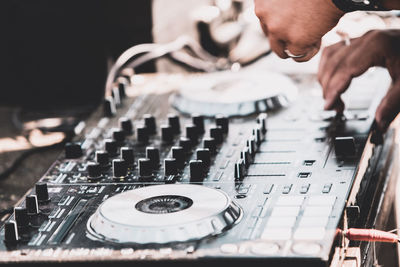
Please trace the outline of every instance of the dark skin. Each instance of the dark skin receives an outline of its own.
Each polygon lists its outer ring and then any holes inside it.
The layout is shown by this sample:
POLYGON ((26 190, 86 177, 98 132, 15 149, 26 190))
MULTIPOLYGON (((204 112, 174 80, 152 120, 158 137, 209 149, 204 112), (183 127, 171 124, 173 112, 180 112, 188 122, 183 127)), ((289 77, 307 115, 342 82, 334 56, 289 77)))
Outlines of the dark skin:
MULTIPOLYGON (((369 67, 376 66, 386 67, 391 75, 393 82, 390 89, 378 108, 375 117, 378 131, 385 132, 389 125, 400 111, 400 30, 392 30, 390 31, 372 31, 359 38, 351 40, 350 46, 345 46, 344 42, 325 48, 321 59, 318 77, 323 89, 323 95, 326 102, 325 109, 334 109, 340 112, 345 108, 340 96, 348 87, 352 79, 364 73, 369 67)), ((264 32, 269 38, 272 50, 283 59, 290 56, 285 52, 285 48, 295 55, 302 55, 298 58, 292 59, 299 62, 308 61, 319 51, 322 36, 334 27, 344 14, 329 0, 255 0, 255 11, 264 32)), ((381 0, 381 5, 388 10, 400 9, 400 0, 381 0)))

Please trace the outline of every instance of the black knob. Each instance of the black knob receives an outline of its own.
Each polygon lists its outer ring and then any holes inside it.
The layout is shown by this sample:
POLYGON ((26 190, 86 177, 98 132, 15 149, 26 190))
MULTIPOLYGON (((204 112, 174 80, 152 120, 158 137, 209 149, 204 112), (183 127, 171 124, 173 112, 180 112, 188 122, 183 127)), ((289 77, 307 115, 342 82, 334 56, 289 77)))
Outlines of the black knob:
POLYGON ((16 223, 13 221, 9 221, 5 223, 4 228, 4 241, 7 243, 16 243, 18 240, 18 232, 16 223))
POLYGON ((239 180, 243 180, 245 175, 245 165, 243 159, 241 159, 235 164, 234 169, 235 167, 234 172, 235 179, 239 180))
POLYGON ((185 153, 189 153, 191 150, 192 145, 192 141, 189 138, 185 137, 181 137, 179 141, 179 146, 182 147, 185 153))
POLYGON ((183 148, 179 146, 175 146, 171 148, 172 153, 172 157, 176 159, 178 169, 183 169, 185 164, 185 152, 183 148))
POLYGON ((149 135, 147 127, 143 125, 141 125, 136 128, 137 134, 137 141, 141 144, 147 144, 149 141, 149 135))
POLYGON ((35 215, 39 213, 38 207, 38 203, 37 196, 35 195, 28 195, 25 199, 25 205, 27 212, 28 215, 35 215))
POLYGON ((49 200, 48 190, 47 185, 47 183, 41 182, 37 182, 35 186, 35 190, 38 202, 45 202, 49 200))
POLYGON ((105 98, 103 106, 104 114, 105 117, 113 117, 116 113, 116 106, 114 101, 112 97, 110 96, 105 98))
POLYGON ((121 103, 121 98, 118 87, 113 87, 112 90, 112 95, 114 102, 116 106, 117 107, 121 106, 122 102, 121 103))
POLYGON ((23 228, 29 226, 29 217, 27 213, 27 209, 22 207, 15 207, 14 210, 14 215, 16 223, 18 228, 23 228))
POLYGON ((176 175, 178 172, 177 160, 174 158, 167 158, 165 159, 164 160, 164 175, 167 176, 172 175, 176 175))
POLYGON ((125 141, 126 135, 125 131, 122 129, 113 129, 112 134, 113 139, 119 143, 121 144, 122 143, 125 141))
POLYGON ((119 82, 118 85, 119 94, 121 99, 125 98, 126 96, 126 89, 127 83, 123 82, 119 82))
POLYGON ((204 121, 204 117, 201 115, 200 115, 197 114, 192 116, 192 122, 197 128, 197 132, 201 134, 203 134, 205 131, 204 121))
POLYGON ((209 168, 211 163, 211 154, 209 150, 210 149, 204 148, 200 148, 196 150, 196 154, 197 160, 201 160, 203 163, 205 168, 209 168))
POLYGON ((125 161, 128 166, 130 166, 134 165, 134 152, 133 148, 127 147, 122 147, 120 151, 121 151, 121 158, 125 161))
POLYGON ((147 127, 149 135, 156 134, 156 121, 155 117, 149 114, 145 114, 144 117, 144 125, 147 127))
POLYGON ((169 125, 162 125, 161 128, 161 138, 164 143, 169 144, 173 142, 174 135, 173 128, 169 125))
POLYGON ((113 176, 117 178, 122 177, 128 176, 127 175, 128 167, 126 161, 122 159, 114 159, 113 162, 113 176))
POLYGON ((198 127, 193 124, 190 124, 186 125, 186 136, 191 142, 192 146, 196 145, 198 143, 199 133, 197 128, 198 127))
POLYGON ((248 148, 249 148, 250 155, 253 157, 255 156, 257 148, 257 145, 254 137, 252 137, 246 141, 248 142, 246 143, 248 148))
POLYGON ((119 124, 121 129, 123 129, 123 130, 127 136, 132 135, 133 133, 133 126, 132 122, 129 118, 123 117, 122 116, 119 120, 119 124))
POLYGON ((180 120, 178 115, 173 114, 169 114, 168 117, 168 123, 172 128, 174 135, 179 134, 181 132, 180 125, 180 120))
POLYGON ((356 150, 355 141, 354 137, 336 137, 334 141, 335 154, 339 157, 350 157, 355 155, 356 154, 356 150))
POLYGON ((200 160, 192 160, 189 162, 190 174, 190 182, 202 182, 204 178, 205 171, 204 170, 204 163, 200 160))
POLYGON ((203 147, 209 149, 210 153, 214 155, 215 153, 216 155, 216 143, 214 138, 204 138, 203 141, 203 147))
POLYGON ((250 165, 251 161, 251 156, 249 150, 249 148, 245 148, 241 153, 241 159, 243 159, 244 164, 247 169, 250 165))
POLYGON ((147 177, 152 176, 152 164, 150 160, 151 159, 146 158, 142 158, 138 160, 139 172, 139 176, 142 177, 147 177))
POLYGON ((265 135, 267 131, 267 117, 268 117, 266 113, 262 113, 258 115, 257 122, 260 125, 262 133, 265 135))
POLYGON ((214 127, 210 128, 210 137, 214 138, 216 143, 218 144, 222 144, 223 142, 223 132, 221 127, 214 127))
POLYGON ((151 167, 153 170, 158 169, 160 164, 160 160, 159 149, 157 148, 151 147, 147 147, 146 150, 146 158, 148 158, 151 162, 151 167))
POLYGON ((65 148, 65 158, 69 159, 73 159, 81 157, 83 154, 81 146, 79 143, 66 143, 65 148))
POLYGON ((100 164, 102 166, 107 166, 109 163, 109 155, 107 151, 96 151, 95 158, 96 156, 96 162, 100 164))
POLYGON ((109 155, 113 156, 117 155, 118 151, 118 145, 116 141, 111 139, 106 139, 104 142, 104 146, 106 151, 107 151, 109 155))
POLYGON ((261 128, 260 128, 257 127, 252 130, 252 134, 255 139, 257 146, 259 146, 263 140, 261 128))
POLYGON ((228 134, 229 130, 229 118, 223 115, 217 115, 215 119, 216 121, 216 125, 220 127, 221 127, 222 130, 224 134, 228 134))
POLYGON ((98 178, 101 176, 102 169, 100 164, 99 163, 91 162, 87 164, 87 168, 88 174, 89 179, 98 178))

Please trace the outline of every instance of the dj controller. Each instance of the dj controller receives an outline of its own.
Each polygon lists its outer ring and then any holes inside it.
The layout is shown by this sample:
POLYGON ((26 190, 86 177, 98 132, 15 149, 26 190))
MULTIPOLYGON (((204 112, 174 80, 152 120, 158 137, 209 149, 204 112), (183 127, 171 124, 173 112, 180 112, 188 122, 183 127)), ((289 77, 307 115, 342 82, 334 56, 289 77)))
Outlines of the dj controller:
MULTIPOLYGON (((245 71, 190 75, 173 86, 175 90, 165 90, 170 87, 168 78, 156 88, 144 80, 138 86, 134 77, 119 77, 119 83, 105 101, 104 106, 93 115, 90 121, 78 125, 83 129, 73 142, 66 144, 64 152, 36 184, 15 207, 14 212, 0 229, 0 263, 39 264, 133 264, 163 264, 246 263, 273 266, 327 266, 331 264, 335 249, 343 245, 341 231, 349 226, 345 212, 354 187, 361 193, 366 187, 382 150, 376 145, 371 153, 366 153, 376 108, 390 81, 386 73, 377 69, 355 80, 345 97, 346 111, 341 115, 321 109, 323 100, 318 90, 299 90, 291 79, 279 74, 245 71)), ((357 195, 356 201, 365 198, 365 193, 357 195)))

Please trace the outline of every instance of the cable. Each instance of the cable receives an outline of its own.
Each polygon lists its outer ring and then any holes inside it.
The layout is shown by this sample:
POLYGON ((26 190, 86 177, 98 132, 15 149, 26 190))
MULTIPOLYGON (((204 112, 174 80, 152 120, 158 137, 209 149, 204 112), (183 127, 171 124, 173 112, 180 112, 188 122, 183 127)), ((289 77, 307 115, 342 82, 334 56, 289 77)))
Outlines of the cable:
POLYGON ((377 242, 392 243, 396 243, 400 242, 399 236, 391 232, 387 232, 374 229, 361 229, 351 228, 343 232, 345 237, 350 240, 353 241, 358 241, 377 242))

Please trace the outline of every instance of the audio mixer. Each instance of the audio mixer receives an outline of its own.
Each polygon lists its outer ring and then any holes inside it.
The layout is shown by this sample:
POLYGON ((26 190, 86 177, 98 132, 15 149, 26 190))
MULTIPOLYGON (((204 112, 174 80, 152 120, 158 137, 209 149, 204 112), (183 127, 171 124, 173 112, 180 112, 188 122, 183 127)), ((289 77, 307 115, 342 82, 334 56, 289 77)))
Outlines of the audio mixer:
POLYGON ((104 106, 93 115, 73 142, 66 144, 64 152, 36 184, 15 207, 14 212, 0 229, 0 263, 80 264, 95 263, 99 265, 115 262, 119 264, 201 264, 206 262, 266 264, 285 266, 329 266, 336 247, 340 246, 342 241, 338 230, 348 226, 343 222, 345 208, 363 163, 368 161, 370 168, 364 173, 363 184, 368 178, 368 170, 373 169, 379 149, 367 156, 365 150, 373 122, 375 110, 390 81, 385 71, 375 69, 356 79, 344 97, 347 109, 343 114, 321 110, 323 99, 316 89, 299 89, 288 77, 278 74, 251 70, 229 71, 180 77, 176 84, 167 77, 155 87, 151 76, 136 85, 137 77, 120 77, 116 86, 105 100, 104 106))

